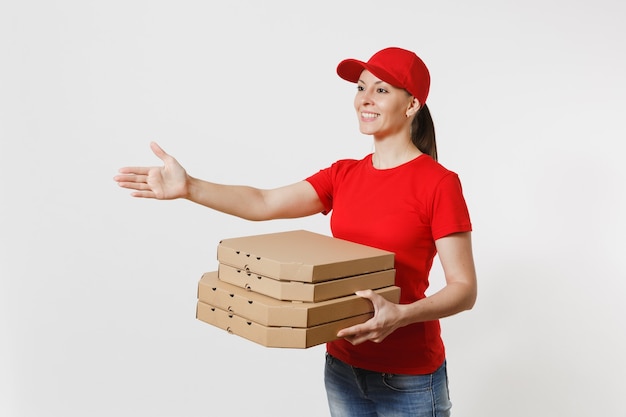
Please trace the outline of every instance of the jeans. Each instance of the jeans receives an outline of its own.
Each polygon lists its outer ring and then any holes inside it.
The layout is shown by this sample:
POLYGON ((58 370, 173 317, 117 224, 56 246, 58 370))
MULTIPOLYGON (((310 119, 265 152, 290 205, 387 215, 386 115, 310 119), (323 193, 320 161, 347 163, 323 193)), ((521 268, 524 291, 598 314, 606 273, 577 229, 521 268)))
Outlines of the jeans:
POLYGON ((326 353, 326 360, 324 380, 331 414, 332 417, 409 417, 449 417, 451 405, 449 397, 446 363, 433 373, 425 375, 413 375, 391 374, 370 371, 353 367, 326 353))

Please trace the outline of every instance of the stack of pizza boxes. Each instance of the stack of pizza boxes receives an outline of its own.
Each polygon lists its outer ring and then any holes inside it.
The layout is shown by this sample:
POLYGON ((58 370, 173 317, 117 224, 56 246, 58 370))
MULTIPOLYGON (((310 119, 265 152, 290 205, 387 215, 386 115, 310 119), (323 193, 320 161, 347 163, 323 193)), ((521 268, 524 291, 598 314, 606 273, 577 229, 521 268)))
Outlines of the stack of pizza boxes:
POLYGON ((204 273, 198 284, 197 319, 267 347, 307 348, 336 339, 338 330, 366 321, 374 315, 371 301, 353 294, 358 290, 371 289, 390 301, 398 303, 401 289, 395 285, 394 253, 303 230, 290 231, 226 239, 219 242, 217 250, 218 271, 204 273))

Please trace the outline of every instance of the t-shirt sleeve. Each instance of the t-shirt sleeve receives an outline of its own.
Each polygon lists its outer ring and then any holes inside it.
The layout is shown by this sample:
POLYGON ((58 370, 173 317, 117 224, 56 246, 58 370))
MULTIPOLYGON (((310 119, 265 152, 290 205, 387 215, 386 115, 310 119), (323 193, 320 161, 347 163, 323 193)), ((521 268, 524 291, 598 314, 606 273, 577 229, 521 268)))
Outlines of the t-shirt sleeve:
POLYGON ((312 185, 324 207, 323 214, 327 214, 332 210, 333 204, 333 190, 334 188, 333 183, 332 166, 321 170, 315 174, 305 179, 308 182, 312 185))
POLYGON ((451 172, 443 178, 437 186, 433 197, 431 230, 434 240, 444 237, 453 233, 467 232, 472 230, 472 226, 469 213, 466 202, 464 197, 460 180, 457 174, 451 172))

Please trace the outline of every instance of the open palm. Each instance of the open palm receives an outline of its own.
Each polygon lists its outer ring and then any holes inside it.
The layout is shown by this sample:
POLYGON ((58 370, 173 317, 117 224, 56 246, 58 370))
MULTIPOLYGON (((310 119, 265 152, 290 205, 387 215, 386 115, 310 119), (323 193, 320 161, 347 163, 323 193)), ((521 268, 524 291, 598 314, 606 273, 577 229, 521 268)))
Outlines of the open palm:
POLYGON ((121 187, 134 190, 131 196, 145 198, 153 198, 163 200, 168 200, 185 197, 187 194, 187 182, 188 176, 185 170, 178 162, 175 158, 169 155, 156 143, 152 142, 150 145, 152 150, 157 157, 163 161, 164 165, 160 167, 124 167, 119 170, 120 174, 113 178, 121 187))

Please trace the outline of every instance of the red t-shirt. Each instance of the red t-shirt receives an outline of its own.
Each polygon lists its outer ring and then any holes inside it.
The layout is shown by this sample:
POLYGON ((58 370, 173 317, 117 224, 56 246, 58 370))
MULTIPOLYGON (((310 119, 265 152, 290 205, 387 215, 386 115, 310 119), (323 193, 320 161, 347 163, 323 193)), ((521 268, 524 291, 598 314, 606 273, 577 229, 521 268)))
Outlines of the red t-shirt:
MULTIPOLYGON (((425 297, 429 274, 436 253, 435 240, 453 233, 472 231, 471 223, 458 175, 444 167, 424 153, 407 163, 391 169, 379 170, 373 167, 371 154, 360 160, 341 160, 306 179, 313 186, 325 208, 324 214, 331 212, 331 228, 333 236, 395 253, 396 285, 401 287, 401 303, 410 303, 425 297)), ((343 339, 327 343, 327 352, 352 366, 379 372, 403 374, 425 374, 434 372, 445 360, 445 349, 441 339, 439 320, 412 324, 398 329, 380 343, 366 342, 355 346, 343 339)))

